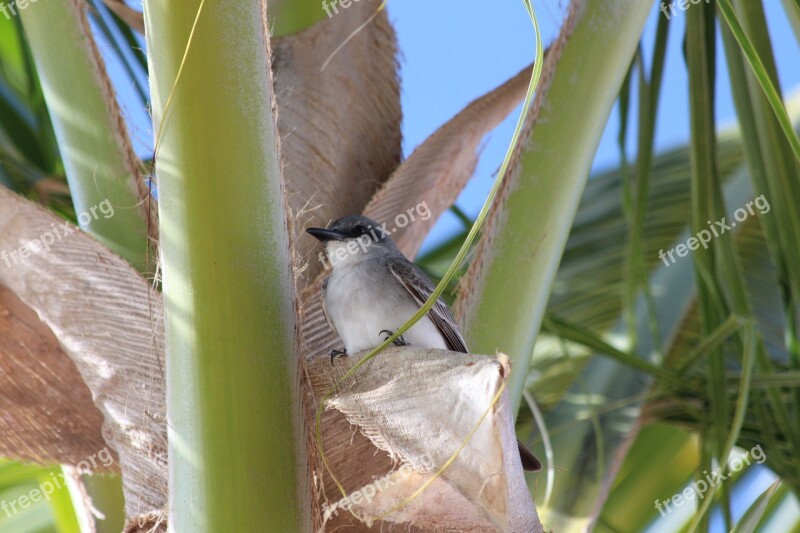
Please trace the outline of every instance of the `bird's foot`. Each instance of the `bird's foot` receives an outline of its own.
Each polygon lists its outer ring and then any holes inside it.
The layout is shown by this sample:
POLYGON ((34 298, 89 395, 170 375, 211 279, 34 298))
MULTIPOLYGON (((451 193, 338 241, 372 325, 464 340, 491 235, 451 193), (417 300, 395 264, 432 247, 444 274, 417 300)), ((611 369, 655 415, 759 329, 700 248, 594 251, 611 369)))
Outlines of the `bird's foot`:
POLYGON ((337 350, 335 349, 330 352, 331 362, 333 364, 335 357, 340 356, 345 356, 348 354, 347 353, 346 349, 341 350, 337 350))
MULTIPOLYGON (((407 344, 404 339, 402 335, 393 341, 394 346, 406 346, 407 344)), ((386 336, 383 340, 385 341, 389 338, 395 333, 389 330, 382 330, 379 334, 384 334, 385 332, 386 336)))

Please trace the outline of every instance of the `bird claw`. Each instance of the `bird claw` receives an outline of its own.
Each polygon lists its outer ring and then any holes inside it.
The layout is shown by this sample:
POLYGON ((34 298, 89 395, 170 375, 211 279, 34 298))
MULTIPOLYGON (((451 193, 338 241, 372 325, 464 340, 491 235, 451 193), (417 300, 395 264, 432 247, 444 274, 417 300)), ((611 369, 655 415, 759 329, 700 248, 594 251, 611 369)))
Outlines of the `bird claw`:
POLYGON ((348 354, 347 353, 346 349, 341 350, 337 350, 335 349, 330 352, 331 362, 333 364, 335 357, 340 356, 345 356, 348 354))
MULTIPOLYGON (((404 339, 402 335, 401 334, 398 338, 393 341, 394 346, 406 346, 407 344, 404 339)), ((378 334, 386 334, 386 336, 383 340, 385 341, 393 335, 395 333, 389 330, 383 330, 378 334)))

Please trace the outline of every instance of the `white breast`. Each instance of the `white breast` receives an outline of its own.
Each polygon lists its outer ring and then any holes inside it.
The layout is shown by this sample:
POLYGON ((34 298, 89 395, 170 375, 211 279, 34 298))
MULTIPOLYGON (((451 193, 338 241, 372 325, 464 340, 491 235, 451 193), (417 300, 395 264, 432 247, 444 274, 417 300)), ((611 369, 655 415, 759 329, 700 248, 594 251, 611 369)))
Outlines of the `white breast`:
MULTIPOLYGON (((335 269, 327 284, 326 307, 329 318, 334 325, 349 354, 376 347, 387 335, 379 333, 383 330, 397 331, 419 308, 414 299, 398 281, 386 271, 378 261, 364 261, 356 264, 346 265, 339 264, 335 269)), ((429 348, 447 349, 445 341, 429 317, 425 316, 403 335, 405 342, 410 345, 429 348)))

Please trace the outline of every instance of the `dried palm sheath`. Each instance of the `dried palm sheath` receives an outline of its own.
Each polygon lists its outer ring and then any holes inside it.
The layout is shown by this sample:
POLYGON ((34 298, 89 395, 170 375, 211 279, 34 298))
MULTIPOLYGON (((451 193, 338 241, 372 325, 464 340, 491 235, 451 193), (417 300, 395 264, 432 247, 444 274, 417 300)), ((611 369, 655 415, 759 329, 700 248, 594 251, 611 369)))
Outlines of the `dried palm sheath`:
MULTIPOLYGON (((505 356, 491 357, 408 347, 392 347, 385 350, 359 368, 339 386, 326 403, 328 407, 339 411, 393 461, 413 467, 373 471, 362 455, 358 457, 360 465, 348 465, 370 475, 370 480, 362 486, 353 488, 346 498, 338 491, 327 494, 326 510, 340 508, 339 512, 351 512, 369 525, 379 518, 391 523, 410 523, 431 532, 436 530, 533 532, 542 530, 520 464, 511 411, 503 388, 511 369, 505 356)), ((308 364, 314 389, 322 399, 360 357, 356 355, 332 363, 326 358, 318 358, 308 364)), ((328 431, 329 442, 323 442, 323 451, 349 446, 346 428, 333 428, 346 431, 337 436, 328 431)))
MULTIPOLYGON (((31 384, 41 403, 38 408, 42 412, 59 412, 71 417, 61 423, 80 427, 93 421, 98 408, 103 417, 102 432, 104 443, 96 441, 97 426, 87 429, 87 434, 70 442, 64 434, 57 444, 47 450, 25 447, 9 451, 9 457, 74 465, 96 453, 107 444, 118 456, 117 468, 122 472, 127 514, 133 516, 166 508, 167 462, 162 361, 164 353, 161 298, 131 266, 95 240, 51 213, 7 190, 0 188, 0 250, 19 252, 23 248, 37 250, 32 241, 50 241, 48 248, 29 253, 23 264, 0 267, 0 282, 36 313, 59 341, 63 351, 72 361, 79 374, 67 371, 58 377, 63 383, 50 396, 42 383, 31 384), (74 403, 68 408, 61 404, 65 399, 57 390, 72 389, 74 403), (88 385, 95 405, 82 393, 88 385)), ((11 431, 2 435, 3 442, 11 442, 31 431, 34 435, 46 435, 52 431, 47 417, 25 418, 25 411, 5 412, 11 431)), ((60 359, 55 346, 49 357, 55 362, 53 369, 70 367, 69 363, 60 359)))

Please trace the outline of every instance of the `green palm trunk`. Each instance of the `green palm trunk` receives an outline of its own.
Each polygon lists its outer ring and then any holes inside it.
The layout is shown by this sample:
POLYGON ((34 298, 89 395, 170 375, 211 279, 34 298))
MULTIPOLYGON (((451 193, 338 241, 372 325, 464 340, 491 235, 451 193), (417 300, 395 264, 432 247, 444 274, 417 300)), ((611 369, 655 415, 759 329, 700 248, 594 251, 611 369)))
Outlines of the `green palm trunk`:
POLYGON ((282 178, 279 165, 265 35, 259 1, 231 2, 220 0, 173 2, 154 0, 145 3, 150 65, 157 157, 166 322, 168 408, 170 456, 170 527, 177 532, 226 531, 298 531, 304 529, 310 506, 300 494, 306 480, 300 471, 302 439, 295 371, 295 306, 282 178))

